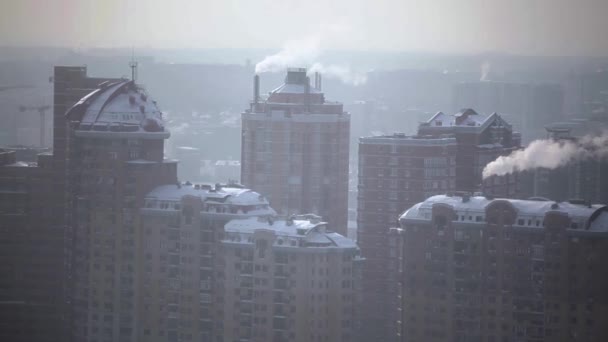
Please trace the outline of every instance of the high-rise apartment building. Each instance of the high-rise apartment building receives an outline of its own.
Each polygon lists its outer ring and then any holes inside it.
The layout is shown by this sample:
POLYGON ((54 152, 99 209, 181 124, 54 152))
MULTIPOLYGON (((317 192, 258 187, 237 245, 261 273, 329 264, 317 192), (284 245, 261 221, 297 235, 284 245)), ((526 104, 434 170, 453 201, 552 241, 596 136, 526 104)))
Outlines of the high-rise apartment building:
POLYGON ((314 213, 322 216, 338 232, 346 236, 348 184, 350 115, 344 111, 342 103, 326 101, 320 87, 320 78, 316 78, 315 87, 311 86, 305 69, 288 69, 284 84, 274 90, 265 98, 259 97, 259 76, 255 76, 254 98, 249 109, 242 114, 242 131, 241 180, 244 185, 267 196, 271 204, 279 213, 284 215, 314 213))
POLYGON ((608 337, 608 329, 603 319, 608 311, 608 297, 605 292, 608 281, 602 265, 608 254, 608 213, 606 206, 553 201, 500 199, 465 195, 439 195, 418 203, 404 213, 400 219, 401 228, 392 228, 391 239, 395 242, 390 252, 397 264, 396 272, 399 279, 399 294, 394 301, 399 305, 396 334, 399 341, 529 341, 535 342, 580 340, 589 341, 605 341, 608 337))
POLYGON ((253 218, 242 220, 233 220, 226 225, 221 244, 223 259, 221 273, 225 276, 221 279, 223 315, 216 318, 218 322, 223 322, 224 341, 302 341, 354 341, 358 320, 357 311, 361 309, 358 298, 361 257, 357 246, 353 241, 329 230, 332 227, 314 215, 302 215, 283 220, 273 220, 253 218))
POLYGON ((366 260, 363 270, 363 302, 366 309, 363 313, 363 339, 388 341, 395 328, 394 310, 390 309, 396 291, 394 273, 389 271, 394 263, 388 253, 388 233, 390 228, 396 226, 399 215, 414 204, 434 195, 463 190, 509 195, 515 195, 517 184, 514 177, 494 177, 482 183, 481 173, 485 165, 499 156, 510 153, 519 147, 519 135, 497 114, 486 116, 469 109, 451 116, 440 112, 418 127, 418 136, 399 134, 361 138, 359 145, 359 171, 357 232, 359 245, 366 260))
POLYGON ((141 264, 142 230, 139 212, 146 194, 160 184, 176 184, 176 161, 163 159, 163 143, 169 136, 162 123, 162 115, 156 104, 140 87, 130 80, 106 81, 97 89, 84 97, 66 113, 68 125, 67 144, 67 180, 70 196, 68 220, 73 233, 72 267, 74 322, 74 338, 80 341, 136 341, 138 324, 137 307, 137 295, 140 284, 137 275, 141 264))
POLYGON ((2 284, 0 288, 0 322, 0 339, 15 341, 69 341, 70 335, 72 294, 71 265, 73 238, 67 215, 71 195, 67 185, 67 144, 68 132, 65 117, 66 111, 85 95, 97 88, 98 84, 109 79, 87 77, 86 67, 65 67, 59 66, 54 69, 53 152, 39 154, 35 162, 24 162, 17 160, 12 152, 4 153, 0 167, 0 243, 3 251, 0 255, 0 264, 3 268, 2 284))
POLYGON ((364 305, 365 309, 362 313, 363 340, 390 341, 387 335, 395 329, 393 313, 389 308, 396 294, 396 279, 392 279, 391 268, 387 245, 387 236, 390 227, 394 227, 400 214, 411 205, 432 195, 455 191, 457 140, 453 137, 438 138, 395 134, 390 136, 365 137, 360 139, 359 150, 359 174, 357 230, 357 239, 366 260, 363 270, 362 283, 364 305))
POLYGON ((487 164, 502 155, 507 155, 521 147, 521 135, 513 130, 513 126, 497 113, 486 115, 480 114, 469 108, 452 115, 439 112, 418 127, 418 135, 435 137, 452 136, 456 139, 458 147, 456 154, 456 190, 473 192, 482 190, 483 192, 497 196, 514 197, 517 193, 517 181, 516 176, 510 175, 503 177, 492 177, 484 181, 482 179, 482 172, 487 164))
POLYGON ((231 220, 252 217, 272 217, 276 214, 262 195, 234 184, 210 186, 206 185, 172 184, 158 187, 147 194, 141 212, 142 237, 141 258, 138 281, 140 285, 137 293, 138 303, 138 331, 135 341, 224 341, 225 326, 240 325, 240 317, 223 317, 228 304, 222 298, 227 295, 226 287, 241 283, 237 276, 225 274, 223 258, 221 252, 221 241, 225 238, 224 225, 231 220))
MULTIPOLYGON (((54 151, 38 155, 38 163, 17 161, 14 151, 0 151, 0 269, 4 275, 0 283, 0 339, 15 341, 223 341, 234 334, 250 334, 253 341, 296 339, 350 340, 356 322, 355 309, 357 300, 360 257, 355 243, 332 231, 316 217, 310 216, 276 222, 276 227, 299 227, 276 232, 276 239, 269 234, 276 214, 265 197, 238 184, 195 185, 177 182, 177 161, 164 159, 163 144, 170 134, 163 124, 161 111, 140 85, 131 80, 88 78, 84 68, 56 67, 55 75, 54 151), (237 236, 252 240, 250 245, 243 241, 244 254, 265 244, 269 256, 280 256, 278 260, 255 257, 249 265, 243 260, 243 268, 251 268, 255 278, 245 272, 237 276, 235 258, 239 254, 231 243, 237 236), (269 265, 273 265, 273 288, 268 291, 258 286, 264 274, 255 275, 260 265, 265 273, 269 265), (255 299, 238 298, 243 310, 252 310, 251 322, 246 320, 247 312, 234 313, 235 296, 242 287, 243 294, 255 299), (248 229, 225 232, 225 223, 254 217, 252 221, 238 221, 248 229), (267 324, 269 316, 273 323, 258 331, 255 324, 267 324), (311 322, 318 326, 313 335, 306 329, 311 322), (299 304, 313 300, 315 305, 299 304)), ((310 115, 334 115, 317 113, 311 108, 335 108, 316 97, 310 101, 310 115)), ((306 155, 317 171, 321 157, 328 159, 316 146, 314 155, 306 155)), ((330 138, 327 150, 340 154, 330 138)), ((335 199, 333 194, 323 191, 327 201, 335 199)), ((314 132, 328 133, 315 125, 314 132)))

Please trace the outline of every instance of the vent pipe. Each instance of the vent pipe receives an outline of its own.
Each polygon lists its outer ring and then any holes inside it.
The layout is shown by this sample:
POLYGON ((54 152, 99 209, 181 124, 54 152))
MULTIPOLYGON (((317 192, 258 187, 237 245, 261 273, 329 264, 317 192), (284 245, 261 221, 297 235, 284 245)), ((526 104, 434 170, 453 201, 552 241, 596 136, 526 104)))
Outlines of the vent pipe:
POLYGON ((253 93, 254 100, 254 104, 257 105, 259 101, 259 84, 260 80, 259 79, 259 75, 256 74, 254 77, 254 95, 253 93))
POLYGON ((306 77, 305 82, 305 100, 304 98, 306 110, 308 112, 310 112, 310 79, 307 75, 306 77))
POLYGON ((322 89, 322 76, 320 73, 318 76, 318 84, 317 88, 320 92, 322 89))

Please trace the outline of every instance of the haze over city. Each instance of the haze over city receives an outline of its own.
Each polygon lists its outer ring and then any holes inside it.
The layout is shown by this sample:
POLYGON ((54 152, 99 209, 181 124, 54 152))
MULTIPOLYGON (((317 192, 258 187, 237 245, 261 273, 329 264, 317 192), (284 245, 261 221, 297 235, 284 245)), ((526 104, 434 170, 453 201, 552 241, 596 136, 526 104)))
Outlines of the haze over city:
POLYGON ((603 342, 608 340, 608 274, 603 272, 608 255, 608 82, 608 1, 524 0, 502 1, 462 0, 295 1, 25 0, 0 2, 0 341, 47 342, 372 342, 603 342))
POLYGON ((337 28, 340 34, 326 41, 328 49, 409 51, 455 53, 474 53, 494 51, 528 55, 607 55, 608 47, 602 40, 608 26, 603 16, 608 10, 608 4, 601 0, 570 1, 566 0, 467 1, 436 0, 430 1, 396 0, 367 1, 353 0, 323 1, 319 0, 257 1, 204 1, 182 0, 169 3, 158 0, 116 0, 102 1, 55 0, 47 1, 26 0, 22 1, 4 1, 0 6, 0 45, 36 45, 81 48, 107 47, 168 48, 279 48, 287 41, 324 33, 337 28))

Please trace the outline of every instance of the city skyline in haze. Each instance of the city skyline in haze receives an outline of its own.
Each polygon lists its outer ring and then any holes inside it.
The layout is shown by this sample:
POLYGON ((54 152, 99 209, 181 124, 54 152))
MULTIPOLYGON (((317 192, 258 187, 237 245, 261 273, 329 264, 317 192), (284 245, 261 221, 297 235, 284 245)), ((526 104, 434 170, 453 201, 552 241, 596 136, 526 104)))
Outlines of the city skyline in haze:
POLYGON ((436 0, 423 2, 406 0, 356 1, 337 0, 329 2, 320 0, 272 2, 268 0, 250 1, 200 1, 188 0, 169 2, 157 0, 116 0, 100 1, 52 0, 46 1, 25 0, 0 3, 0 46, 54 46, 80 48, 111 48, 120 47, 149 48, 265 48, 280 49, 291 41, 306 41, 319 36, 321 48, 337 50, 398 51, 454 53, 478 53, 492 51, 529 55, 608 55, 608 44, 602 44, 604 32, 608 32, 608 22, 601 17, 608 11, 608 2, 599 0, 569 1, 565 0, 465 1, 436 0))

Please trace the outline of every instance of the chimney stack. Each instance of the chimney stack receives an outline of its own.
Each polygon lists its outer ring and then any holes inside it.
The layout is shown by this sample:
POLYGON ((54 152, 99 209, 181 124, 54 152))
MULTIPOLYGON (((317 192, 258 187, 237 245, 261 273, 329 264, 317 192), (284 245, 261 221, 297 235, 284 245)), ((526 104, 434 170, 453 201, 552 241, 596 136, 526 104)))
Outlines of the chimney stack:
POLYGON ((320 73, 318 76, 318 84, 317 88, 320 92, 322 89, 322 76, 320 73))
POLYGON ((256 74, 254 77, 254 95, 253 93, 254 99, 254 104, 257 105, 259 101, 259 75, 256 74))
POLYGON ((307 112, 310 112, 310 79, 307 75, 306 77, 305 82, 305 100, 304 98, 305 103, 305 107, 307 112))
POLYGON ((314 87, 317 89, 319 89, 319 73, 317 72, 315 72, 314 87))

